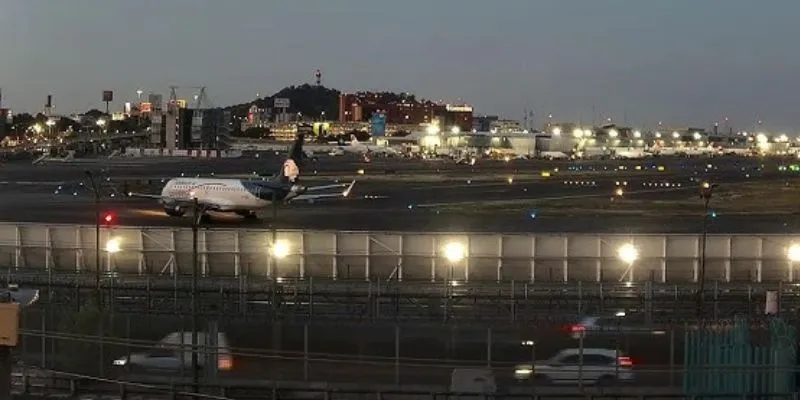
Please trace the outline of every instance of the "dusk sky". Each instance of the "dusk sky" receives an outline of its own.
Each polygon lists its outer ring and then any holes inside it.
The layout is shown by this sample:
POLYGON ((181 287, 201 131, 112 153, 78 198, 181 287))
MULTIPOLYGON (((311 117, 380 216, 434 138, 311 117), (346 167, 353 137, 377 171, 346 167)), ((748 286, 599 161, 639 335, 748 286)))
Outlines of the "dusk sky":
POLYGON ((796 0, 483 0, 289 0, 3 0, 0 4, 0 81, 4 105, 16 111, 40 112, 48 93, 53 93, 58 113, 70 113, 101 107, 101 90, 114 89, 117 102, 136 100, 136 88, 168 95, 168 85, 206 86, 211 102, 222 106, 251 100, 258 93, 269 95, 287 85, 311 82, 315 68, 323 70, 323 85, 345 91, 366 90, 408 91, 433 100, 463 101, 474 105, 477 112, 521 119, 524 107, 535 110, 537 126, 549 112, 556 121, 592 121, 592 114, 613 117, 615 121, 653 127, 660 119, 668 124, 706 127, 728 115, 736 128, 752 130, 757 119, 764 120, 764 128, 800 130, 800 3, 796 0))

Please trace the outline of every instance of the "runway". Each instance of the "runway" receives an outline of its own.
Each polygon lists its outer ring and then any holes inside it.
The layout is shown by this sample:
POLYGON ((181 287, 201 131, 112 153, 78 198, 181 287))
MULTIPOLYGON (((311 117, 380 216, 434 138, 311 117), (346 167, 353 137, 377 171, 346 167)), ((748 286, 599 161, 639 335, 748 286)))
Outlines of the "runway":
MULTIPOLYGON (((277 227, 283 229, 532 232, 694 233, 698 231, 700 218, 682 217, 632 210, 612 215, 600 212, 587 215, 570 215, 569 211, 539 208, 536 202, 586 198, 612 198, 616 187, 625 187, 625 199, 652 200, 685 199, 695 197, 701 181, 706 180, 725 185, 762 180, 780 181, 793 178, 777 168, 789 162, 772 159, 721 157, 711 159, 655 158, 646 160, 564 161, 523 160, 482 162, 474 166, 458 165, 450 161, 431 161, 396 159, 377 159, 368 164, 357 158, 324 157, 314 162, 307 162, 302 180, 304 184, 358 180, 351 198, 313 203, 294 203, 279 207, 277 221, 272 221, 270 208, 264 211, 260 220, 244 220, 237 216, 218 214, 212 216, 213 227, 277 227)), ((144 159, 107 160, 95 163, 29 165, 14 163, 3 166, 0 182, 0 206, 13 211, 7 214, 7 221, 94 224, 94 211, 85 170, 94 170, 107 187, 132 187, 153 193, 158 193, 165 179, 176 176, 258 177, 258 173, 276 171, 283 157, 271 155, 255 159, 175 160, 160 162, 144 159)), ((128 198, 120 195, 102 199, 102 208, 118 214, 118 225, 145 226, 189 226, 189 218, 168 218, 154 201, 128 198)), ((727 215, 709 226, 709 232, 743 233, 781 232, 800 228, 800 223, 781 214, 727 215)))

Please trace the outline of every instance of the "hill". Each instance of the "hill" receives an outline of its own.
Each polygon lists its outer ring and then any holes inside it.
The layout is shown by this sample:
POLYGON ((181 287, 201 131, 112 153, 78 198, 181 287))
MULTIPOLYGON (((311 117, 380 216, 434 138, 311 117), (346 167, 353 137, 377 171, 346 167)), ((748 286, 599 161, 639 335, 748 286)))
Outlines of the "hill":
POLYGON ((254 104, 261 108, 272 108, 275 98, 288 98, 290 101, 289 113, 295 113, 299 112, 306 116, 314 118, 319 117, 323 111, 330 118, 338 114, 339 90, 308 84, 304 84, 299 86, 290 86, 283 89, 271 96, 262 98, 246 103, 228 106, 224 109, 231 112, 232 117, 246 117, 250 108, 254 104))

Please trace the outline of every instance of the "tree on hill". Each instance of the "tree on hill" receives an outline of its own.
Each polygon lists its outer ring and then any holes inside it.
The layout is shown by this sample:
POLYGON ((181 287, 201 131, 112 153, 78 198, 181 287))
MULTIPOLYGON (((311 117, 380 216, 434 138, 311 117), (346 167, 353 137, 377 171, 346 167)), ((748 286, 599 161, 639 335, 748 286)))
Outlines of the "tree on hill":
POLYGON ((306 84, 296 86, 290 86, 283 89, 271 96, 262 98, 248 103, 239 104, 227 107, 226 110, 230 111, 233 117, 246 117, 251 106, 255 105, 259 108, 273 108, 275 98, 288 98, 290 102, 290 108, 286 111, 293 114, 298 112, 307 117, 315 119, 320 118, 324 111, 327 118, 331 118, 338 113, 339 91, 321 86, 306 84))
POLYGON ((107 114, 99 110, 96 109, 92 109, 88 111, 83 115, 96 120, 102 118, 107 118, 108 116, 107 114))
POLYGON ((73 120, 65 117, 62 117, 58 119, 57 118, 55 127, 56 131, 62 132, 68 130, 71 126, 73 130, 77 130, 80 128, 80 124, 73 120))
POLYGON ((35 123, 35 119, 31 114, 27 113, 22 113, 20 114, 14 114, 12 118, 12 125, 11 129, 15 132, 20 133, 18 132, 23 132, 29 128, 29 127, 35 123))

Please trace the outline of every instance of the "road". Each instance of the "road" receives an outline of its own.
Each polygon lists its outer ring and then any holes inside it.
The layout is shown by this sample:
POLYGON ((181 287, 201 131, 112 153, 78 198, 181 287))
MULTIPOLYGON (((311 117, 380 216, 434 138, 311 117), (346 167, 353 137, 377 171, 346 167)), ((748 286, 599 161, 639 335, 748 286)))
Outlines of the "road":
MULTIPOLYGON (((378 159, 368 164, 356 159, 326 157, 306 168, 305 183, 359 180, 351 198, 311 204, 299 203, 281 207, 275 225, 280 228, 378 230, 547 232, 610 232, 695 233, 699 223, 691 218, 638 212, 611 216, 600 213, 575 217, 536 208, 534 200, 612 197, 617 183, 626 183, 626 199, 683 199, 691 197, 702 179, 728 185, 762 179, 785 180, 787 174, 777 173, 777 166, 787 161, 728 157, 709 160, 676 158, 618 161, 584 161, 578 162, 521 160, 486 162, 472 167, 441 161, 378 159), (469 213, 488 204, 518 200, 531 206, 517 207, 518 211, 497 213, 469 213), (543 177, 540 171, 551 171, 551 177, 543 177)), ((3 180, 0 184, 0 206, 16 212, 7 214, 7 219, 23 222, 93 224, 94 215, 84 170, 92 169, 117 187, 145 186, 142 190, 158 193, 163 179, 178 175, 252 176, 253 170, 274 171, 282 158, 273 156, 259 159, 169 161, 135 160, 126 159, 102 164, 26 165, 15 163, 3 166, 3 180)), ((154 201, 118 197, 103 199, 103 208, 117 213, 119 225, 152 226, 189 226, 189 218, 169 218, 154 201)), ((778 232, 796 228, 797 222, 777 213, 773 215, 729 215, 714 221, 708 231, 733 233, 778 232)), ((212 219, 215 227, 272 227, 271 210, 266 210, 261 220, 247 221, 235 216, 215 214, 212 219)))
MULTIPOLYGON (((567 327, 581 315, 611 315, 620 310, 628 310, 631 320, 611 329, 588 333, 583 342, 584 347, 621 348, 633 357, 643 370, 654 371, 643 384, 666 383, 658 377, 666 371, 675 372, 682 361, 686 321, 696 318, 693 286, 656 286, 651 310, 662 311, 654 324, 642 323, 637 315, 647 304, 642 286, 544 285, 528 290, 524 285, 470 284, 458 288, 447 301, 443 299, 443 286, 424 282, 404 282, 379 292, 365 282, 322 282, 316 284, 286 281, 279 292, 263 291, 268 282, 250 281, 251 294, 232 293, 213 279, 203 279, 199 297, 203 331, 211 320, 228 336, 238 363, 233 378, 262 378, 265 370, 284 379, 302 379, 305 354, 312 360, 312 378, 345 380, 370 375, 370 381, 393 383, 395 354, 399 347, 405 382, 419 382, 431 379, 441 383, 455 365, 484 365, 490 359, 500 378, 509 379, 513 365, 530 360, 531 350, 522 343, 535 340, 537 358, 548 358, 560 349, 581 346, 567 327), (365 372, 341 374, 345 365, 365 372)), ((56 349, 76 349, 89 360, 103 358, 103 365, 140 348, 118 344, 128 338, 155 342, 170 332, 190 330, 190 314, 186 280, 127 281, 126 288, 104 288, 104 307, 111 315, 101 338, 94 324, 81 345, 57 335, 64 330, 63 319, 78 310, 80 302, 94 295, 93 287, 78 291, 74 279, 67 289, 59 285, 68 281, 56 275, 50 280, 60 284, 51 288, 41 285, 42 299, 23 314, 24 343, 20 347, 25 359, 41 360, 41 345, 55 336, 56 349), (101 353, 96 348, 97 343, 119 337, 101 353)), ((771 286, 752 287, 728 284, 708 302, 709 314, 732 304, 733 309, 725 315, 745 314, 763 302, 763 290, 771 286)), ((787 312, 796 305, 796 289, 784 286, 781 300, 787 312)), ((69 357, 55 357, 43 357, 61 368, 75 368, 69 357)))

